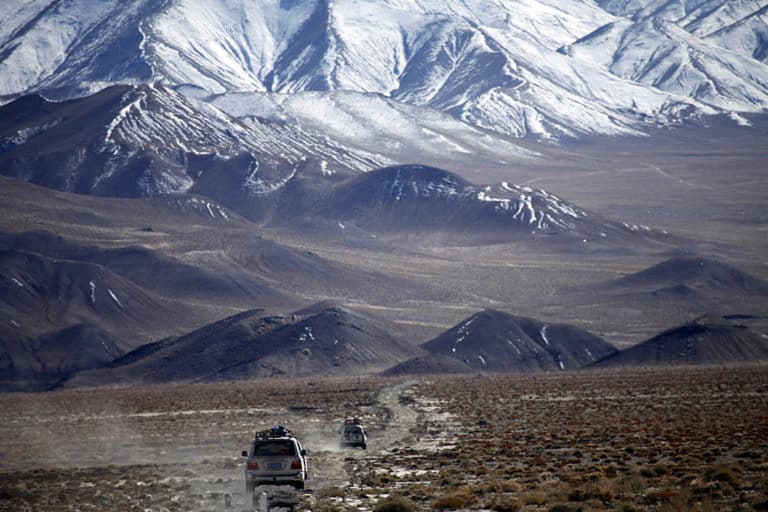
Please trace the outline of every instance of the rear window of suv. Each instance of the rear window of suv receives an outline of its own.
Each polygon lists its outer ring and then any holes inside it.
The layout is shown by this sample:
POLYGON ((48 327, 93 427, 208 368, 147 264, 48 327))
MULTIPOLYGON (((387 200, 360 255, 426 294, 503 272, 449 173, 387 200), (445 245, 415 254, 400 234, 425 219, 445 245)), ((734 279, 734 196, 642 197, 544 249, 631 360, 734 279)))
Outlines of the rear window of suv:
POLYGON ((272 440, 270 441, 264 441, 256 442, 254 448, 254 456, 257 457, 282 456, 296 456, 295 445, 291 440, 272 440))

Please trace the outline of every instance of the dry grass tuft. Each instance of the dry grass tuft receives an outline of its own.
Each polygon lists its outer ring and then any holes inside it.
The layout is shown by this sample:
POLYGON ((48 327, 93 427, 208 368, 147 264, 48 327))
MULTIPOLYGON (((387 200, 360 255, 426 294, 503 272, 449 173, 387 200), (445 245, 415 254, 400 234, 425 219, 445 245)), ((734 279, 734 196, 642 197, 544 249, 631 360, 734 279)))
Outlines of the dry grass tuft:
POLYGON ((473 500, 473 496, 465 492, 456 492, 437 498, 432 504, 432 508, 438 510, 456 510, 464 508, 470 505, 473 500))
POLYGON ((412 512, 416 510, 416 508, 414 504, 406 499, 401 497, 390 497, 381 501, 373 508, 373 512, 412 512))

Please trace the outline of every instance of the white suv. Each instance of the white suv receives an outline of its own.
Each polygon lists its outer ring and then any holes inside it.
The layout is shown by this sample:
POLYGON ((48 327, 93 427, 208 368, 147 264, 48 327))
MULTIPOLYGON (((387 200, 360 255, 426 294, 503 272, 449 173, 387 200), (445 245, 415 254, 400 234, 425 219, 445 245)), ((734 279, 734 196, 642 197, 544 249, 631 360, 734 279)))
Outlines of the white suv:
POLYGON ((245 483, 247 493, 252 494, 255 487, 259 485, 290 485, 298 489, 303 489, 308 476, 307 461, 308 450, 303 449, 298 439, 287 429, 281 426, 277 426, 267 430, 257 432, 251 443, 248 451, 243 451, 242 456, 247 458, 245 469, 245 483))

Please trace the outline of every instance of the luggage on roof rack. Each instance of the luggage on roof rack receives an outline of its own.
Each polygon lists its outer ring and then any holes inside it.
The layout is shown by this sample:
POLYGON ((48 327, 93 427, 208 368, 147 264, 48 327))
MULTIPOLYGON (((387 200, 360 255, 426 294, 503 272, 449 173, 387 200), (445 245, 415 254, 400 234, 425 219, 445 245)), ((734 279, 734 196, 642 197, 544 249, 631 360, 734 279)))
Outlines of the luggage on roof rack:
POLYGON ((294 436, 291 430, 281 425, 277 425, 265 430, 257 431, 255 435, 255 439, 261 439, 283 437, 290 436, 294 436))

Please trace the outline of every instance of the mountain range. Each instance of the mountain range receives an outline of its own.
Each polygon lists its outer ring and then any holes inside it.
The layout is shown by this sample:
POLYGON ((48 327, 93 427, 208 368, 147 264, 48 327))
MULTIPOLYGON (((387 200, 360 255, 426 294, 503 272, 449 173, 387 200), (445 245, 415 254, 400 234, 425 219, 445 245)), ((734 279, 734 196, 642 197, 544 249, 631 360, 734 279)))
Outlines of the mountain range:
MULTIPOLYGON (((0 107, 0 173, 68 192, 116 197, 152 197, 166 195, 196 194, 209 199, 202 201, 213 218, 233 211, 261 224, 297 227, 302 222, 322 231, 355 228, 369 232, 398 232, 406 223, 411 231, 465 233, 465 237, 488 241, 509 239, 524 233, 567 234, 574 240, 621 245, 629 238, 653 240, 662 243, 671 237, 647 227, 603 219, 545 190, 511 184, 478 185, 445 170, 423 165, 396 165, 381 167, 388 157, 332 142, 318 133, 294 129, 284 122, 253 119, 247 124, 162 86, 114 86, 88 97, 55 103, 33 94, 0 107)), ((515 150, 518 159, 533 158, 532 151, 507 143, 508 154, 515 150)))
POLYGON ((765 280, 765 116, 768 105, 768 7, 762 0, 380 0, 103 0, 6 0, 0 23, 0 389, 37 390, 60 386, 376 373, 560 372, 598 365, 751 363, 764 360, 768 286, 765 280))
POLYGON ((509 136, 548 139, 594 134, 640 134, 649 126, 675 124, 717 112, 732 113, 739 122, 749 123, 746 114, 763 112, 768 104, 768 67, 765 63, 765 5, 757 0, 644 1, 624 2, 576 0, 531 2, 523 0, 505 2, 406 0, 391 1, 315 0, 304 2, 265 0, 257 6, 245 1, 144 0, 93 2, 86 0, 11 0, 6 3, 0 39, 0 96, 7 100, 37 91, 54 100, 89 95, 113 83, 159 83, 197 97, 235 93, 279 93, 349 91, 371 94, 372 105, 384 97, 400 103, 442 112, 460 121, 509 136))

